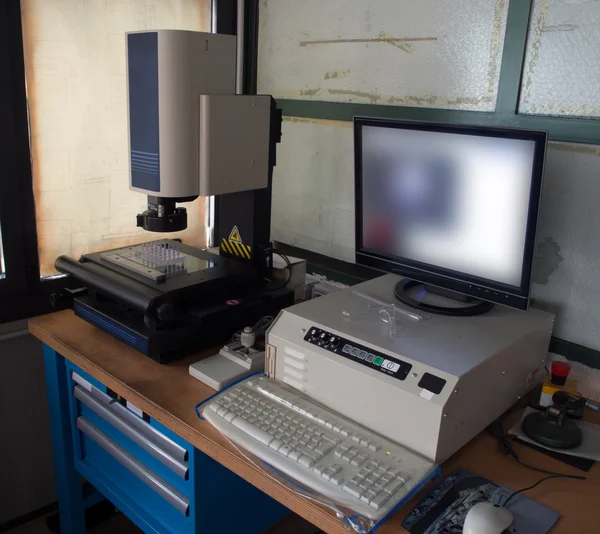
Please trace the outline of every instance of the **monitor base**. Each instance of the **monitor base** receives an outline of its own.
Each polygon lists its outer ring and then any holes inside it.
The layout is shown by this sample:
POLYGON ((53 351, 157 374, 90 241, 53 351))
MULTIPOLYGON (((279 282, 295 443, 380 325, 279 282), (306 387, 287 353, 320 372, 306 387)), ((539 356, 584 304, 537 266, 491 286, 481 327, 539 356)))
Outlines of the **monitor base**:
POLYGON ((450 316, 461 316, 463 317, 481 315, 493 309, 494 303, 468 298, 461 294, 453 295, 454 292, 430 286, 417 281, 408 279, 409 280, 401 280, 394 286, 394 295, 402 303, 425 312, 450 316), (457 306, 444 306, 431 304, 414 298, 409 295, 409 290, 418 286, 423 286, 424 290, 440 295, 452 301, 456 302, 457 306), (465 304, 472 302, 473 304, 465 306, 465 304))

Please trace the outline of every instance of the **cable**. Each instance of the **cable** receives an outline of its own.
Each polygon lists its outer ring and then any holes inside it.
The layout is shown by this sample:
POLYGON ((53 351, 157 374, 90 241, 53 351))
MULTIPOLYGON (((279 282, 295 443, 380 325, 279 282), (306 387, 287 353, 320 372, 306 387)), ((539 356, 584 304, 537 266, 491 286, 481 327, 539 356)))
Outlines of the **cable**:
POLYGON ((292 276, 292 267, 291 263, 289 259, 285 254, 278 250, 274 248, 269 248, 266 252, 270 252, 276 254, 282 258, 286 264, 286 268, 288 272, 288 276, 284 283, 271 288, 267 288, 268 291, 275 291, 283 288, 287 286, 291 280, 292 276))
POLYGON ((501 506, 506 507, 509 501, 516 495, 534 488, 543 482, 547 480, 559 478, 565 478, 579 480, 586 480, 586 476, 568 475, 547 470, 530 465, 520 459, 517 454, 512 443, 504 433, 503 417, 494 421, 487 429, 492 435, 498 439, 498 448, 503 453, 512 456, 517 463, 531 470, 549 475, 539 480, 531 486, 513 492, 501 506))
POLYGON ((585 477, 578 477, 570 475, 565 475, 552 471, 547 470, 530 465, 520 459, 514 448, 512 443, 504 433, 503 422, 502 418, 499 418, 492 423, 488 428, 488 432, 498 439, 498 449, 504 454, 512 456, 517 463, 531 470, 549 475, 560 476, 585 480, 585 477))
POLYGON ((585 480, 585 477, 572 475, 558 474, 553 474, 553 475, 543 478, 538 481, 532 485, 518 490, 509 495, 505 501, 502 506, 506 508, 509 502, 517 495, 526 491, 533 489, 539 485, 544 482, 552 479, 563 478, 567 478, 581 480, 585 480))
MULTIPOLYGON (((257 338, 265 334, 268 328, 274 320, 274 316, 264 316, 253 326, 253 330, 256 337, 257 338)), ((240 342, 242 330, 237 330, 233 335, 230 340, 228 344, 240 342)))

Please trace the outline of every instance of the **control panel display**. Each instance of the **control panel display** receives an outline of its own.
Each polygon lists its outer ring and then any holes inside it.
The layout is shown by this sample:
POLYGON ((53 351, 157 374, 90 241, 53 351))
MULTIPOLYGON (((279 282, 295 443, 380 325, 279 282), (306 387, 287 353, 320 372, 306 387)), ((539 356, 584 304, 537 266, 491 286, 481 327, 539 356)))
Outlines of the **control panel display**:
POLYGON ((412 365, 387 355, 380 354, 373 350, 330 333, 316 327, 311 327, 303 339, 307 342, 371 368, 376 369, 400 380, 405 380, 412 367, 412 365))

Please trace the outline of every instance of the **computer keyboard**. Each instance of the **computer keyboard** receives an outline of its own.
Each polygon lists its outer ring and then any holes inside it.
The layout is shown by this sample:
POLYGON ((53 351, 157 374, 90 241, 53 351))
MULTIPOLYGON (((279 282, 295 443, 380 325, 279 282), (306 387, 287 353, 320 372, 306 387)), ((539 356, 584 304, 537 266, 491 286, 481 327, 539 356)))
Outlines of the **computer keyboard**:
POLYGON ((202 415, 230 440, 307 487, 373 520, 380 520, 417 485, 436 468, 433 463, 323 407, 301 393, 297 393, 273 380, 261 375, 252 377, 225 390, 206 404, 202 415))

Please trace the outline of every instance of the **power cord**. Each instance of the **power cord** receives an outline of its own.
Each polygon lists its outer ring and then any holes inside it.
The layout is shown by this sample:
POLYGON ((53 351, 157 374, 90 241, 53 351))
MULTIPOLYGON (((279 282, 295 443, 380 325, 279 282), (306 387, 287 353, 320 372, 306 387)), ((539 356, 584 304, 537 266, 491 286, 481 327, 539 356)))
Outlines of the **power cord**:
POLYGON ((487 428, 488 432, 498 439, 498 449, 504 454, 512 456, 517 463, 531 470, 549 475, 539 480, 534 484, 525 488, 522 488, 512 493, 501 506, 505 507, 512 498, 518 494, 532 489, 536 487, 540 484, 548 480, 559 478, 563 478, 579 480, 586 480, 586 476, 568 475, 547 470, 530 465, 520 459, 514 448, 513 444, 504 433, 504 428, 503 419, 499 418, 487 428))
POLYGON ((568 475, 558 474, 553 474, 555 475, 548 476, 539 480, 532 485, 518 490, 509 495, 509 496, 502 505, 505 509, 509 502, 517 495, 526 491, 533 489, 542 483, 548 480, 559 478, 568 478, 581 480, 585 480, 585 477, 568 475))
POLYGON ((266 252, 270 252, 279 256, 283 259, 286 264, 286 269, 288 272, 287 278, 284 283, 270 288, 266 289, 270 291, 275 291, 283 288, 287 286, 291 280, 292 276, 292 266, 290 261, 288 257, 282 252, 275 248, 270 248, 266 252))

